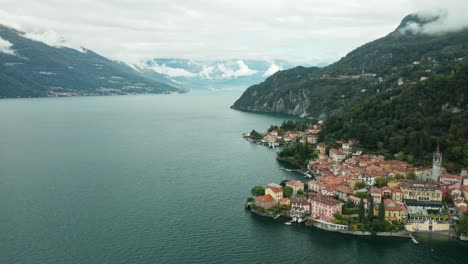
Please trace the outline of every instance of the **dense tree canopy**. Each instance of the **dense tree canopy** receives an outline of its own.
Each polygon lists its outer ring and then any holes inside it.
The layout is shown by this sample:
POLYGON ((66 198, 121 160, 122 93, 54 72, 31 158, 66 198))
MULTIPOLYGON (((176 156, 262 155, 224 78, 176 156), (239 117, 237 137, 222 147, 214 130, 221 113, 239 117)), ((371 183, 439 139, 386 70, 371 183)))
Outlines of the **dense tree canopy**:
POLYGON ((407 86, 389 91, 369 98, 362 104, 354 106, 343 114, 334 116, 326 120, 326 125, 324 131, 324 137, 339 138, 355 138, 359 140, 360 146, 369 151, 384 155, 388 158, 396 158, 420 165, 426 165, 430 164, 433 152, 439 142, 443 154, 445 167, 450 171, 457 171, 468 163, 468 114, 466 110, 468 105, 468 60, 464 60, 454 68, 454 73, 448 76, 439 76, 407 86))

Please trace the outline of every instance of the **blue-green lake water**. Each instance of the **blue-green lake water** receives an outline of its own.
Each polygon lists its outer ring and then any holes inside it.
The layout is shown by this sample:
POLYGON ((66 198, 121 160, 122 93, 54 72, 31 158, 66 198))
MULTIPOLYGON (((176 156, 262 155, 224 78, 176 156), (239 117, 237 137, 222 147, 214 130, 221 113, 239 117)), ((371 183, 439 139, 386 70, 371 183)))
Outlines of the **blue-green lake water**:
POLYGON ((255 185, 295 178, 300 179, 298 175, 278 170, 280 166, 275 160, 275 151, 249 143, 241 138, 241 134, 252 129, 264 130, 272 123, 278 124, 288 117, 240 112, 228 108, 240 93, 205 93, 178 95, 17 99, 0 101, 0 263, 253 263, 468 263, 468 243, 449 241, 434 235, 419 236, 420 244, 414 244, 408 239, 360 237, 330 233, 303 226, 288 226, 279 221, 253 216, 243 206, 250 189, 255 185))

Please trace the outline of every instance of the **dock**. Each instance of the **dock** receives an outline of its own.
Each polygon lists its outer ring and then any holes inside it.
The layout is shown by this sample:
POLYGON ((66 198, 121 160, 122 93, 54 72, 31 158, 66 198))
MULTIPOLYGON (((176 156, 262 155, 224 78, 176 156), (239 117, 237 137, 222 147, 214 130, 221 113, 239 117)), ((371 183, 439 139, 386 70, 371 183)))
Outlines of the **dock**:
POLYGON ((309 179, 313 178, 313 175, 310 174, 300 169, 293 169, 283 168, 279 168, 279 170, 290 172, 294 172, 302 174, 305 177, 303 178, 307 178, 309 179))

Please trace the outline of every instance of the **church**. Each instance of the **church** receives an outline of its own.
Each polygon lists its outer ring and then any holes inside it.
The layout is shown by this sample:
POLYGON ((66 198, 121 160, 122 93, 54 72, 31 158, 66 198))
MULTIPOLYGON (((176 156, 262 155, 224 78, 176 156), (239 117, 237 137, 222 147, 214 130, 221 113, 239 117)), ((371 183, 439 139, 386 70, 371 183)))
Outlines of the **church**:
POLYGON ((440 147, 438 143, 436 150, 433 154, 433 157, 432 168, 424 170, 418 171, 416 173, 416 177, 421 180, 427 181, 428 180, 432 180, 438 183, 440 175, 447 173, 446 169, 442 166, 442 152, 440 151, 440 147))

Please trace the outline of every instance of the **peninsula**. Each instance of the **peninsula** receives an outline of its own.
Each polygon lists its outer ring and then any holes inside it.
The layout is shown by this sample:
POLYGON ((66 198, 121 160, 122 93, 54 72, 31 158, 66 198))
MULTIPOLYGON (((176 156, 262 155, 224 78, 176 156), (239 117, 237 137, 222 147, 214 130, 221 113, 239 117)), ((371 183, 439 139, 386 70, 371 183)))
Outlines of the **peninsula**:
POLYGON ((291 219, 289 223, 296 222, 314 226, 325 230, 358 235, 375 235, 409 237, 411 232, 445 232, 450 238, 459 237, 463 240, 467 234, 467 230, 468 168, 463 168, 459 174, 449 174, 442 164, 443 154, 438 144, 433 154, 432 167, 417 167, 404 160, 398 155, 393 159, 385 159, 382 155, 366 154, 359 146, 359 141, 354 139, 336 141, 329 144, 319 141, 323 136, 324 122, 288 121, 279 126, 271 126, 266 132, 260 133, 254 130, 243 135, 247 140, 273 148, 281 148, 276 157, 299 167, 307 181, 284 180, 280 183, 270 183, 265 186, 254 186, 251 191, 252 197, 247 199, 246 207, 256 214, 277 219, 281 216, 291 219))

